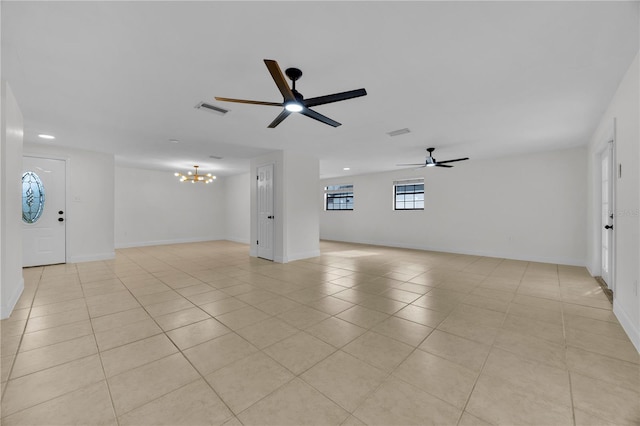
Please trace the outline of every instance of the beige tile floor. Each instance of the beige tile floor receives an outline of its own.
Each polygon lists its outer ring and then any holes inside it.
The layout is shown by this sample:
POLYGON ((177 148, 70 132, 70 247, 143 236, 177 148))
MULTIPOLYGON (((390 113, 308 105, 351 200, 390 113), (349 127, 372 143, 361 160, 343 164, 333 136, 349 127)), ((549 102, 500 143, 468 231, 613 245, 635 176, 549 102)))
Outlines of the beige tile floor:
POLYGON ((116 260, 24 269, 25 291, 10 319, 2 321, 2 425, 221 425, 363 425, 489 425, 587 425, 640 423, 640 363, 638 354, 619 325, 597 283, 582 268, 481 257, 330 242, 321 242, 322 256, 283 265, 249 257, 247 245, 222 241, 117 250, 116 260))

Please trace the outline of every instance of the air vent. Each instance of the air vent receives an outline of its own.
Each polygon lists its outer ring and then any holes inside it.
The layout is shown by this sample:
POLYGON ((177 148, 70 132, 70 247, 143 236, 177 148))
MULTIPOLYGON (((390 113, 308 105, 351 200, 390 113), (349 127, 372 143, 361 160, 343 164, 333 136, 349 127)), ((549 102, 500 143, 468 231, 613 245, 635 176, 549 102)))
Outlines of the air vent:
POLYGON ((197 109, 201 109, 206 110, 220 115, 224 115, 230 111, 223 108, 204 102, 200 102, 194 107, 197 109))
POLYGON ((404 129, 395 130, 387 133, 388 135, 392 137, 408 133, 410 133, 410 129, 406 128, 402 128, 404 129))
POLYGON ((209 158, 219 160, 223 159, 224 158, 220 156, 210 155, 209 158))

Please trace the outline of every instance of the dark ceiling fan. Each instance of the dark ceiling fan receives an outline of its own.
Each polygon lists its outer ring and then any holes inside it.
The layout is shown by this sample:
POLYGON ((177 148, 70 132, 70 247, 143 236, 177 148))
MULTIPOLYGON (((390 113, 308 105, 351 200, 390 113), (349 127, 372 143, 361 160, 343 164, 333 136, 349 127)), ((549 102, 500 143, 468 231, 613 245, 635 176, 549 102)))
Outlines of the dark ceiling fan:
POLYGON ((264 61, 272 77, 283 97, 283 101, 279 103, 216 97, 214 98, 219 101, 272 106, 277 106, 284 107, 283 111, 278 115, 268 127, 274 128, 293 112, 299 113, 336 128, 342 124, 310 109, 310 107, 341 101, 367 95, 365 88, 306 99, 296 89, 296 82, 302 75, 302 71, 296 68, 290 68, 286 69, 285 73, 293 83, 290 89, 278 64, 275 60, 264 59, 264 61))
POLYGON ((427 148, 429 155, 426 159, 424 163, 404 164, 397 164, 397 166, 420 166, 416 168, 427 167, 431 167, 433 166, 450 168, 454 167, 445 163, 449 163, 461 161, 468 160, 470 159, 468 157, 449 160, 443 161, 438 161, 431 155, 436 148, 427 148))

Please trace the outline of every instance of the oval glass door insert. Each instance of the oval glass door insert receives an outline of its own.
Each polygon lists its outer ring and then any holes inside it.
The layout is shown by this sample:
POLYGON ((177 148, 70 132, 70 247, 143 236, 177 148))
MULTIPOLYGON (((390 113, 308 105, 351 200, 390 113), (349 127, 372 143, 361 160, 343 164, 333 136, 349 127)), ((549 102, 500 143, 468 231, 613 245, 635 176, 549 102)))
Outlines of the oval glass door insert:
POLYGON ((35 223, 41 216, 43 212, 45 201, 45 190, 41 180, 37 174, 31 171, 28 171, 22 174, 22 220, 27 223, 35 223))

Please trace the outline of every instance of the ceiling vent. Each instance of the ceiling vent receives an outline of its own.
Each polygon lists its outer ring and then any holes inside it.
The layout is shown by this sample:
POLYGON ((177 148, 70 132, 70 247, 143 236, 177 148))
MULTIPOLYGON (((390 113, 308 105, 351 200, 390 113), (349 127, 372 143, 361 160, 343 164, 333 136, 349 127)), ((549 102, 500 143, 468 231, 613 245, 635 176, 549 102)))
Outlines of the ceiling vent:
POLYGON ((200 109, 208 111, 215 113, 219 115, 224 115, 229 112, 229 110, 204 102, 199 102, 195 107, 196 109, 200 109))
POLYGON ((224 158, 220 156, 210 155, 209 154, 209 158, 219 160, 223 159, 224 158))
POLYGON ((402 128, 404 129, 395 130, 387 133, 388 135, 392 137, 408 133, 410 133, 410 129, 406 128, 402 128))

